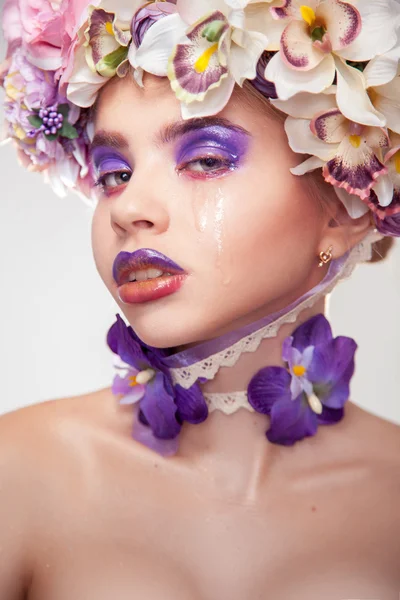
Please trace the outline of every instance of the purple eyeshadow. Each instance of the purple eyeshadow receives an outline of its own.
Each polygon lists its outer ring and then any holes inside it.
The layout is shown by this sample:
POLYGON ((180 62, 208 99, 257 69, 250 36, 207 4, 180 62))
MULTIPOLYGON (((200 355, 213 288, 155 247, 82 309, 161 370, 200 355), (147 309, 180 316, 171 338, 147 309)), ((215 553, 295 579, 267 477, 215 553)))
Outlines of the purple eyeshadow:
POLYGON ((93 149, 91 156, 92 163, 97 174, 107 173, 116 171, 127 170, 132 170, 126 159, 114 149, 106 146, 98 146, 93 149))
POLYGON ((211 125, 184 134, 178 145, 176 152, 176 162, 179 164, 201 157, 205 152, 210 155, 214 154, 232 162, 233 166, 237 164, 243 159, 247 151, 249 142, 249 135, 232 127, 226 127, 219 125, 211 125))

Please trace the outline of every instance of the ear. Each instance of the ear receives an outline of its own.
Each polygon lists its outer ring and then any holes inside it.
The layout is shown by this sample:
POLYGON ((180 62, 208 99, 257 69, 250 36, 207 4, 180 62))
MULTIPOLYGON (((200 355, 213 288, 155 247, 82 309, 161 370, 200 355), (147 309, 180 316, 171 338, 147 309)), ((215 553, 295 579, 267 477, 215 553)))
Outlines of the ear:
POLYGON ((321 246, 320 251, 325 251, 332 245, 332 254, 333 258, 338 258, 355 246, 367 235, 368 231, 375 228, 371 215, 370 209, 362 216, 356 219, 351 218, 343 204, 335 194, 333 194, 329 201, 329 212, 326 213, 326 223, 323 229, 320 242, 321 246))

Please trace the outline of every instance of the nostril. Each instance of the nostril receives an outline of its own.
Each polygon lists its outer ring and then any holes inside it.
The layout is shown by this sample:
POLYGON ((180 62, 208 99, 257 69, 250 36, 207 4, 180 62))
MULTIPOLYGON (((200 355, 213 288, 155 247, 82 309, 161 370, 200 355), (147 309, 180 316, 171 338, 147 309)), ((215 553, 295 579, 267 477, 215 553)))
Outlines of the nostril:
POLYGON ((145 220, 139 220, 134 222, 134 225, 139 228, 147 229, 153 227, 154 225, 151 221, 145 220))

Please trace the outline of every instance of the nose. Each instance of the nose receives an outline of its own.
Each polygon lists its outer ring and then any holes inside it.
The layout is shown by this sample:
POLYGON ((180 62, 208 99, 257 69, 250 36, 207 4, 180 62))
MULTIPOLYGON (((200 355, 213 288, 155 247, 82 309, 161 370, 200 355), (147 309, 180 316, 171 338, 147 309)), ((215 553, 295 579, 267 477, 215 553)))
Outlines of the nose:
POLYGON ((140 182, 135 172, 125 190, 116 198, 111 201, 110 216, 112 229, 120 236, 125 236, 128 234, 135 234, 139 231, 145 229, 151 230, 151 234, 160 234, 164 232, 168 229, 170 220, 166 199, 166 193, 162 191, 154 185, 154 177, 149 176, 140 182))

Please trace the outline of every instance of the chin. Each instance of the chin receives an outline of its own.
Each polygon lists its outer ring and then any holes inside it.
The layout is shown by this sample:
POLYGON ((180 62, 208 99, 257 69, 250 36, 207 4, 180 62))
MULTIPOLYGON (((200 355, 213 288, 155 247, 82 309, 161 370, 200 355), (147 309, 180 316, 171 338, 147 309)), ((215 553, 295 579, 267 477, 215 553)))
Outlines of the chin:
POLYGON ((195 319, 192 313, 186 317, 181 313, 179 317, 175 317, 169 314, 168 318, 160 319, 160 313, 156 316, 148 315, 129 319, 128 315, 124 314, 126 318, 138 337, 146 344, 160 349, 171 348, 195 344, 218 336, 218 324, 205 322, 204 319, 195 319))

